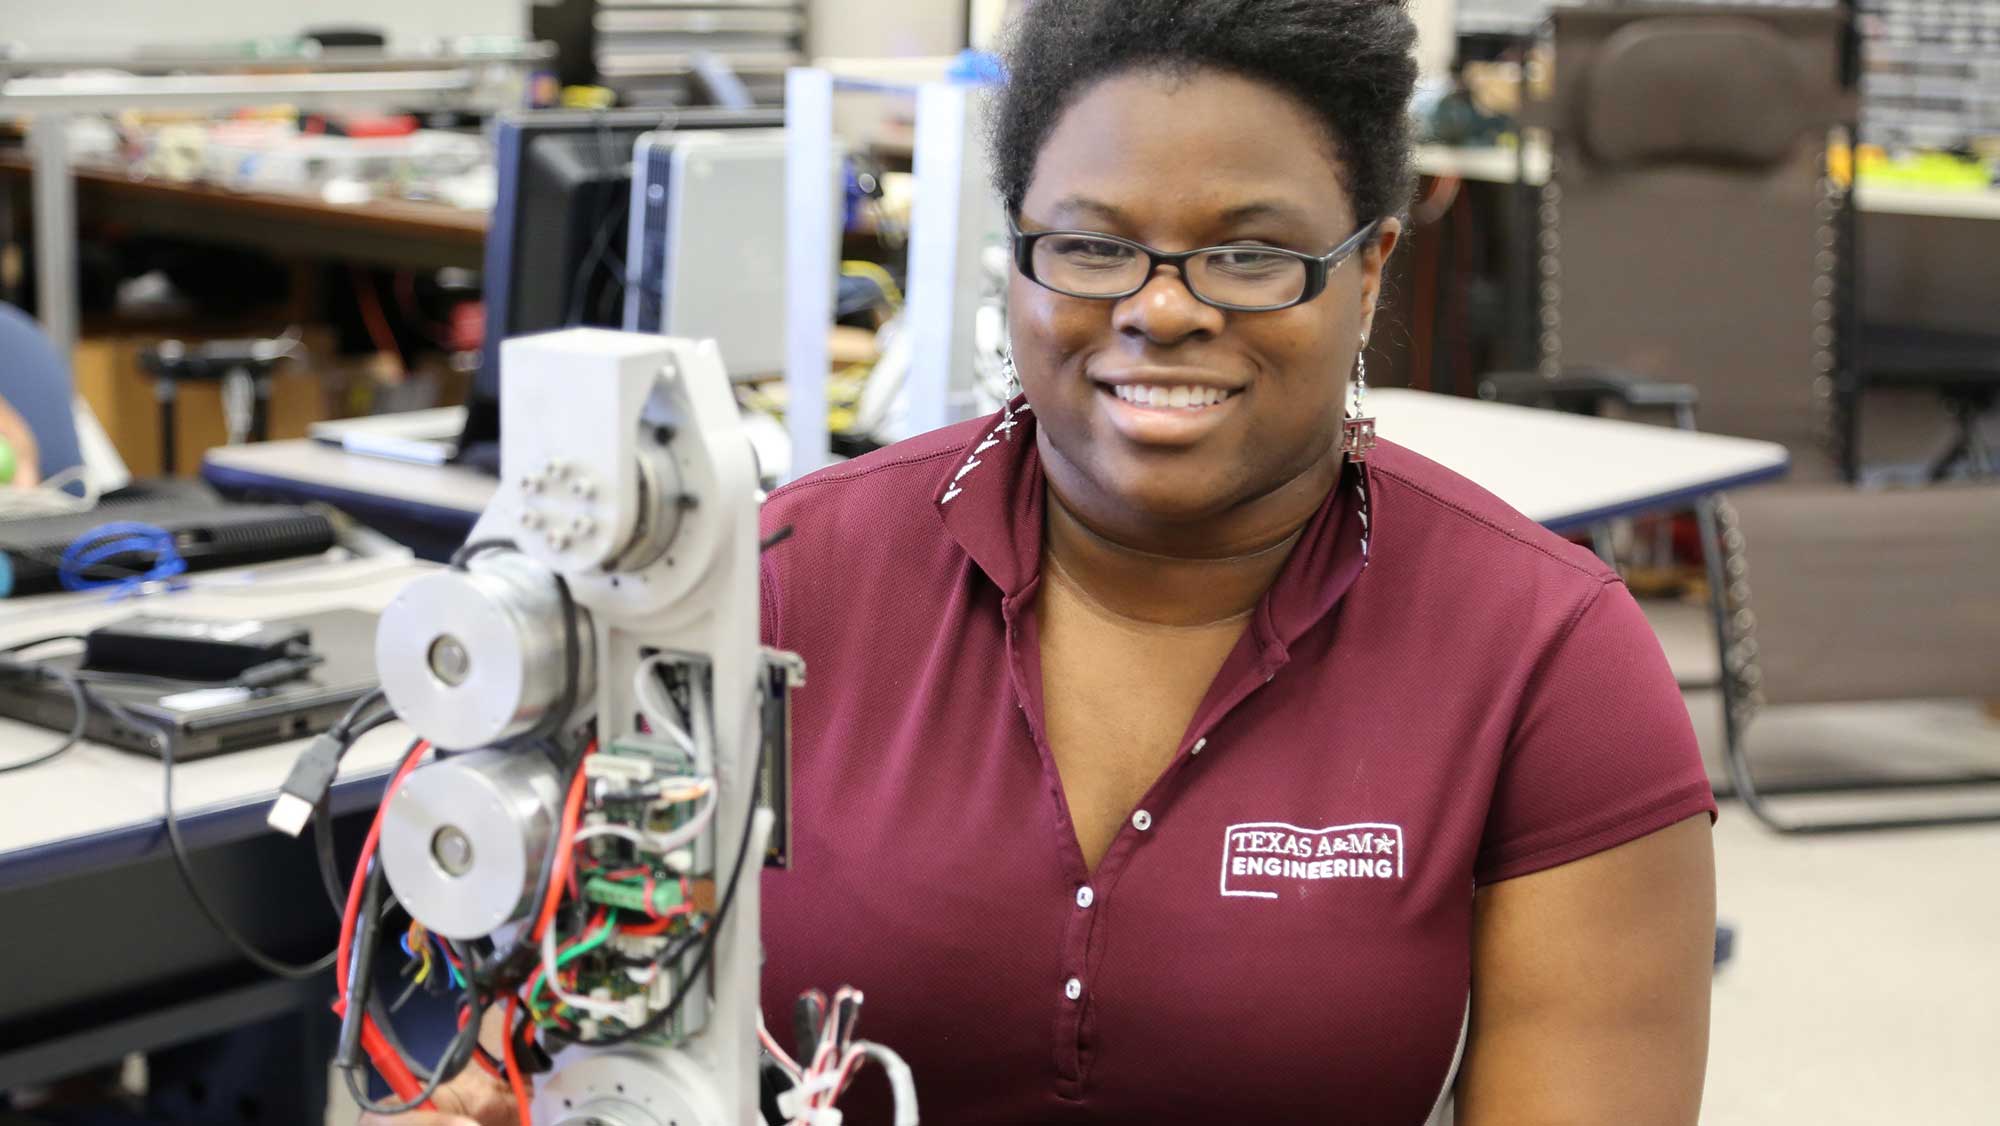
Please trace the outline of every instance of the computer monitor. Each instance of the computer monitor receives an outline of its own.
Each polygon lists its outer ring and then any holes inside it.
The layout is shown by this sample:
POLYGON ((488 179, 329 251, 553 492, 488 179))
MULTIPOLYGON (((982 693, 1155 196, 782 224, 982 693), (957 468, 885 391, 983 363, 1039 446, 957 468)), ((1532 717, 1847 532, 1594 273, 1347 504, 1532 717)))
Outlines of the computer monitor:
POLYGON ((510 114, 498 119, 495 140, 498 190, 487 237, 483 283, 486 324, 480 362, 457 451, 457 460, 490 469, 497 467, 500 342, 509 337, 579 325, 618 327, 623 317, 623 278, 618 266, 626 246, 634 142, 645 133, 677 129, 773 128, 783 125, 783 111, 689 108, 674 110, 557 111, 510 114))

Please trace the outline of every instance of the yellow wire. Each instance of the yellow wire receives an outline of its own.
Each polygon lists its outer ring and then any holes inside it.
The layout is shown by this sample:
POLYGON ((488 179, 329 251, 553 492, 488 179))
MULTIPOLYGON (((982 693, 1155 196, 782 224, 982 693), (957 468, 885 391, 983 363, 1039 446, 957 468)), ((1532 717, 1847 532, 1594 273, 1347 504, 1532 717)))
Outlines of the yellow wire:
POLYGON ((861 276, 875 282, 892 308, 900 307, 903 303, 903 294, 890 273, 879 264, 864 260, 843 260, 840 267, 842 275, 861 276))
POLYGON ((413 980, 415 984, 420 985, 427 980, 433 969, 433 957, 427 933, 420 923, 413 920, 407 933, 409 942, 413 951, 421 951, 422 966, 413 980))

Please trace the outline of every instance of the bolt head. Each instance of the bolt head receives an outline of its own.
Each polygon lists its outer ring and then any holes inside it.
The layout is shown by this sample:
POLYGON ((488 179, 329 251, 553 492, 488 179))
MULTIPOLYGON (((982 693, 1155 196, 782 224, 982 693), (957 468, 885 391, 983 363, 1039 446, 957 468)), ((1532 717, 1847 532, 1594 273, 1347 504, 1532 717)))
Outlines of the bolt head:
POLYGON ((470 671, 470 661, 469 654, 460 640, 452 635, 446 634, 433 641, 428 654, 428 663, 431 670, 446 685, 457 687, 468 679, 470 671))
POLYGON ((463 876, 472 869, 474 858, 472 844, 464 832, 456 826, 447 825, 437 831, 432 840, 432 856, 446 874, 455 877, 463 876))

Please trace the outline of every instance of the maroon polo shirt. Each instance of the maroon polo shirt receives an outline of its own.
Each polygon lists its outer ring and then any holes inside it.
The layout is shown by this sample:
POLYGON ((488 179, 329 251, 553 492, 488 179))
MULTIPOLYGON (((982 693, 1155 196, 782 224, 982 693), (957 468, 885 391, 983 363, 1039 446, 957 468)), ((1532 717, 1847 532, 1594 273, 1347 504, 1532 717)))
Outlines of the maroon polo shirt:
MULTIPOLYGON (((1046 501, 1030 410, 940 430, 796 482, 770 497, 764 525, 796 533, 764 557, 765 639, 804 655, 809 681, 794 697, 793 868, 764 875, 765 1002, 769 1027, 788 1042, 792 999, 803 989, 850 983, 866 992, 861 1032, 900 1051, 913 1067, 925 1123, 1336 1123, 1418 1126, 1434 1113, 1455 1063, 1469 997, 1471 908, 1475 887, 1572 861, 1715 808, 1685 709, 1653 633, 1611 570, 1443 467, 1388 443, 1347 475, 1309 525, 1198 709, 1178 751, 1093 872, 1082 861, 1045 735, 1035 615, 1046 501)), ((886 1123, 886 1085, 871 1075, 845 1101, 851 1122, 886 1123)))

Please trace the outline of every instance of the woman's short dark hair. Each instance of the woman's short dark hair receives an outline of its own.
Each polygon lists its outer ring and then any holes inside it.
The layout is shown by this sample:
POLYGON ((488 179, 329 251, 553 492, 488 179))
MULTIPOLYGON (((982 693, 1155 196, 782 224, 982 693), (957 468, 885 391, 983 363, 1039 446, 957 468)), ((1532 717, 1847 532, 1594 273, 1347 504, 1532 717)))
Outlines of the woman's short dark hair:
POLYGON ((1297 98, 1326 124, 1347 177, 1343 184, 1361 221, 1402 212, 1410 200, 1410 134, 1406 115, 1417 72, 1413 54, 1416 32, 1403 0, 1034 0, 1016 17, 1007 49, 1008 82, 995 101, 990 124, 996 188, 1009 211, 1018 211, 1040 150, 1066 107, 1097 82, 1126 71, 1156 69, 1178 74, 1209 67, 1264 82, 1297 98))

